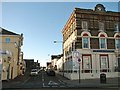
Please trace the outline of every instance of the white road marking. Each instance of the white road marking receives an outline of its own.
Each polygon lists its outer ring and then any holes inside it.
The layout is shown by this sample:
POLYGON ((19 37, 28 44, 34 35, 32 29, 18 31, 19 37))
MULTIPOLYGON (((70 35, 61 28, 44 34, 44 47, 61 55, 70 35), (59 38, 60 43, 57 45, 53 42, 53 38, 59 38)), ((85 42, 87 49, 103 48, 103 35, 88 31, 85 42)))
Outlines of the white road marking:
POLYGON ((53 81, 49 81, 48 85, 57 85, 59 84, 53 81))
POLYGON ((45 87, 44 78, 44 74, 43 76, 44 73, 42 71, 42 77, 43 87, 45 87))
POLYGON ((51 87, 49 86, 42 86, 45 87, 51 87))
POLYGON ((23 84, 25 84, 30 78, 30 77, 24 81, 23 84))
POLYGON ((43 88, 45 86, 43 82, 43 88))
POLYGON ((61 83, 64 84, 64 82, 60 80, 57 80, 61 83))

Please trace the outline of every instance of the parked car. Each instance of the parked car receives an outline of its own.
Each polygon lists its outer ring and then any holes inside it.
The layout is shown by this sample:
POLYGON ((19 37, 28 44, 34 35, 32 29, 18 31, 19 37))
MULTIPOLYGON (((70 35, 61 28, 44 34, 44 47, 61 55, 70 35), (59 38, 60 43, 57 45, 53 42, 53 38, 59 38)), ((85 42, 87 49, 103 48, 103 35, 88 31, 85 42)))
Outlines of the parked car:
POLYGON ((47 69, 46 71, 47 75, 51 76, 55 76, 55 71, 51 69, 47 69))
POLYGON ((36 69, 32 69, 30 73, 30 76, 34 76, 38 75, 38 70, 36 69))

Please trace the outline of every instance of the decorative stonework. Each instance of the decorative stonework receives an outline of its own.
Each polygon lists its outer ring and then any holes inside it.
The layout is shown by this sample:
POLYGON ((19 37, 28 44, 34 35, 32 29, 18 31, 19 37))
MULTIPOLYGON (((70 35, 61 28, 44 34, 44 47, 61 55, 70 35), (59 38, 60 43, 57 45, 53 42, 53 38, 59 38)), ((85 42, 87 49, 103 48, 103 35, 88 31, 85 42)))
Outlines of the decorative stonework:
POLYGON ((104 11, 105 12, 106 11, 104 6, 101 4, 97 4, 95 8, 95 11, 104 11))

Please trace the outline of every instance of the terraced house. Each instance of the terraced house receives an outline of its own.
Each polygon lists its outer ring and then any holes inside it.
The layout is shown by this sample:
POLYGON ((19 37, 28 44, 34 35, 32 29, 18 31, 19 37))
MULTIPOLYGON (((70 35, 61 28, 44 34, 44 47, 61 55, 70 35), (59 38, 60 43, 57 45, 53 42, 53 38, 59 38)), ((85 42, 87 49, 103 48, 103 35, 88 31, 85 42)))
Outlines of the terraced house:
POLYGON ((17 34, 15 33, 2 28, 0 28, 0 58, 2 61, 2 73, 1 78, 2 80, 6 80, 13 79, 19 75, 22 74, 23 70, 24 68, 25 70, 25 64, 23 60, 23 52, 21 51, 21 47, 23 44, 23 35, 17 34))
POLYGON ((62 31, 63 35, 64 53, 64 70, 63 70, 65 77, 69 78, 70 79, 78 79, 79 77, 78 72, 79 68, 79 64, 78 59, 80 59, 80 78, 82 79, 99 78, 101 73, 105 73, 106 75, 106 77, 118 77, 118 72, 120 69, 120 24, 120 12, 108 11, 106 11, 106 8, 101 4, 97 4, 94 9, 89 9, 75 8, 67 22, 62 31), (77 54, 78 52, 78 56, 77 54))

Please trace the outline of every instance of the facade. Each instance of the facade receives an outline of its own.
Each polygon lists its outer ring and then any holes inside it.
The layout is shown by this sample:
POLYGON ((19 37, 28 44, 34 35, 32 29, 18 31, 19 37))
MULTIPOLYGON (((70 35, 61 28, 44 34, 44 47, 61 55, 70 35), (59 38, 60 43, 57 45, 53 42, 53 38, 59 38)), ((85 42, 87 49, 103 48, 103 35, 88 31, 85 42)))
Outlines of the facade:
POLYGON ((24 60, 26 64, 26 72, 30 72, 33 67, 34 63, 34 59, 24 59, 24 60))
POLYGON ((40 69, 40 62, 39 64, 37 59, 37 62, 34 62, 34 59, 24 59, 24 60, 26 64, 26 70, 25 68, 26 72, 30 72, 32 68, 33 69, 40 69))
POLYGON ((22 64, 20 67, 20 64, 23 60, 23 54, 20 55, 21 51, 21 47, 23 44, 23 36, 22 34, 20 35, 4 29, 2 28, 0 28, 0 39, 1 37, 0 44, 0 58, 2 61, 2 72, 1 79, 4 80, 14 79, 16 77, 21 74, 20 69, 21 66, 22 68, 22 64))
POLYGON ((46 69, 50 69, 53 68, 53 67, 51 63, 52 62, 47 62, 46 65, 46 69))
POLYGON ((87 9, 75 8, 67 22, 62 31, 63 35, 63 39, 64 59, 64 67, 63 71, 65 76, 66 77, 70 79, 78 79, 79 77, 79 72, 78 74, 79 68, 79 64, 80 66, 80 78, 82 79, 86 79, 99 78, 101 73, 105 73, 107 77, 118 77, 118 72, 120 69, 120 24, 120 12, 106 11, 105 7, 101 4, 97 4, 94 9, 94 10, 91 9, 87 9))
POLYGON ((61 55, 52 55, 51 58, 51 62, 52 66, 54 69, 55 70, 60 71, 61 72, 63 68, 63 54, 59 54, 61 55))

